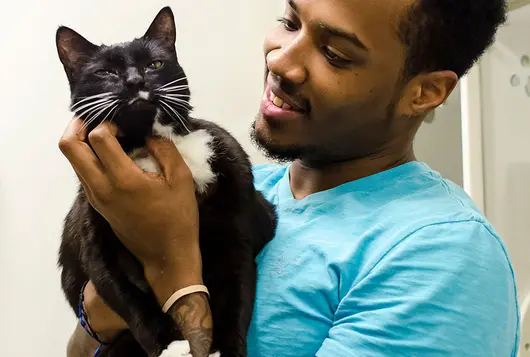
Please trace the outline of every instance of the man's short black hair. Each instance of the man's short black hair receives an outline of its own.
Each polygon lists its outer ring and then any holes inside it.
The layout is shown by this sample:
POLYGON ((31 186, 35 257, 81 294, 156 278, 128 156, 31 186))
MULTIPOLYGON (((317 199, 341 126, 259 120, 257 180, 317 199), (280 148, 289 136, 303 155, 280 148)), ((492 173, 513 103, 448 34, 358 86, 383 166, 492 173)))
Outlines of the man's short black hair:
POLYGON ((505 0, 415 0, 402 19, 399 28, 399 34, 406 47, 407 55, 404 71, 405 78, 410 78, 421 73, 443 70, 452 70, 460 77, 464 75, 490 46, 494 41, 497 30, 506 20, 507 5, 505 0))

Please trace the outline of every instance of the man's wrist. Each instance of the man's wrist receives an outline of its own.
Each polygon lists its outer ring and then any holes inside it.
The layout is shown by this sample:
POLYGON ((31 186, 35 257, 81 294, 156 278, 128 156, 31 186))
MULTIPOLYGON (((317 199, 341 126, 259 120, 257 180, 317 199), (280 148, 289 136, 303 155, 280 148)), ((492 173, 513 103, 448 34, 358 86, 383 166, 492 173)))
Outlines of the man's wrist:
POLYGON ((172 294, 181 289, 193 285, 199 285, 203 284, 202 275, 202 262, 199 248, 197 248, 187 253, 186 257, 177 257, 173 256, 172 259, 167 259, 163 261, 145 265, 144 269, 146 278, 152 289, 158 301, 161 306, 170 298, 172 294))
POLYGON ((198 357, 208 357, 212 343, 213 329, 213 322, 211 312, 207 295, 203 293, 195 293, 190 295, 185 296, 176 302, 169 311, 169 313, 182 333, 184 338, 190 342, 192 355, 198 357))

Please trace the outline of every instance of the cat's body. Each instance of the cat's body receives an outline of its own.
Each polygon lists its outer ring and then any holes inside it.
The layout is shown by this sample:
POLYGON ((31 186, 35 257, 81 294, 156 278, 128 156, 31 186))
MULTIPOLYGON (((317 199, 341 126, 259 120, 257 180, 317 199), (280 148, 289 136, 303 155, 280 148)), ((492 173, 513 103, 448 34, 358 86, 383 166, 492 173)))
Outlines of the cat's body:
MULTIPOLYGON (((189 117, 189 89, 182 69, 178 64, 174 50, 174 21, 170 8, 163 8, 144 37, 127 44, 111 47, 96 47, 71 30, 63 27, 58 30, 57 43, 60 56, 70 81, 73 111, 86 121, 89 131, 104 119, 113 119, 124 136, 119 139, 124 149, 143 170, 157 172, 158 166, 143 148, 146 137, 153 135, 163 136, 173 141, 189 167, 194 178, 199 204, 200 230, 200 245, 203 262, 203 279, 210 292, 210 304, 214 321, 213 347, 221 352, 221 356, 246 356, 246 336, 252 313, 256 277, 255 256, 274 235, 276 224, 275 210, 254 187, 251 165, 245 152, 232 136, 214 123, 189 117)), ((182 340, 182 336, 169 316, 163 313, 144 277, 142 266, 117 238, 104 218, 91 207, 81 187, 76 200, 66 219, 58 263, 62 269, 62 285, 70 305, 77 312, 80 289, 87 280, 93 281, 99 296, 128 323, 131 331, 124 334, 114 346, 102 351, 103 355, 116 357, 157 356, 164 351, 164 356, 178 356, 180 352, 166 350, 173 341, 182 340)))

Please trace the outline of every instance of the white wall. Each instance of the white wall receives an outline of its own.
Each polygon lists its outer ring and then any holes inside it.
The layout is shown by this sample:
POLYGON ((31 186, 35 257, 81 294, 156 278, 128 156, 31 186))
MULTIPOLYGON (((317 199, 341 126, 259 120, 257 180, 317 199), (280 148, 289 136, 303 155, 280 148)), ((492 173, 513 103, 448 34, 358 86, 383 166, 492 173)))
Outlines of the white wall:
MULTIPOLYGON (((530 119, 530 65, 526 68, 521 65, 521 57, 525 54, 530 56, 530 42, 528 38, 530 31, 530 5, 517 10, 510 14, 508 25, 500 32, 497 42, 482 62, 481 66, 483 119, 483 136, 485 209, 487 215, 501 235, 506 243, 514 265, 521 303, 530 297, 530 119), (520 84, 514 88, 511 83, 512 74, 520 78, 520 84), (524 92, 527 84, 529 93, 524 92)), ((521 345, 530 342, 530 340, 523 340, 521 345)), ((530 333, 530 326, 526 326, 526 331, 530 333)))
POLYGON ((433 118, 425 122, 420 128, 414 144, 415 152, 418 160, 426 162, 431 168, 437 171, 446 178, 461 186, 463 185, 462 139, 461 118, 460 86, 457 86, 446 102, 435 111, 433 118))
POLYGON ((55 30, 61 24, 71 26, 94 42, 124 41, 143 34, 159 9, 170 2, 176 15, 178 32, 177 43, 181 61, 190 79, 197 115, 219 122, 229 128, 252 154, 255 161, 261 160, 248 141, 249 126, 257 110, 262 93, 263 73, 262 41, 266 32, 281 11, 283 0, 257 2, 244 0, 144 1, 115 0, 109 1, 26 0, 12 1, 0 13, 0 29, 2 41, 0 100, 2 108, 0 120, 0 250, 0 343, 2 356, 15 357, 39 356, 50 357, 64 356, 67 339, 75 324, 74 316, 65 303, 60 289, 56 258, 63 218, 72 203, 77 183, 69 165, 57 148, 57 142, 71 116, 67 109, 69 93, 66 79, 55 50, 55 30))

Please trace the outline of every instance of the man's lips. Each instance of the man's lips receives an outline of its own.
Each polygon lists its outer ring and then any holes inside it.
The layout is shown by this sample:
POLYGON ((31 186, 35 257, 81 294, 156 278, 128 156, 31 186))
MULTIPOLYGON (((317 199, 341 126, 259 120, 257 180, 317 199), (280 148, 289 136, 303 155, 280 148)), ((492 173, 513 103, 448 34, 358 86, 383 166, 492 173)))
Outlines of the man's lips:
POLYGON ((261 109, 262 113, 265 117, 269 119, 278 120, 297 119, 297 120, 305 118, 305 114, 303 110, 297 108, 300 108, 300 106, 290 99, 289 100, 285 99, 280 95, 272 90, 270 86, 266 88, 261 104, 261 109))
POLYGON ((267 98, 272 102, 278 107, 288 110, 291 110, 299 112, 305 112, 307 106, 301 103, 301 101, 289 95, 281 89, 279 85, 271 81, 268 84, 268 89, 269 93, 267 93, 267 98))

